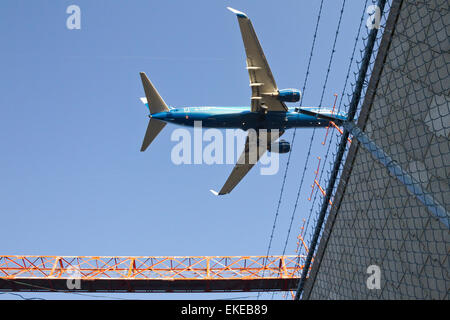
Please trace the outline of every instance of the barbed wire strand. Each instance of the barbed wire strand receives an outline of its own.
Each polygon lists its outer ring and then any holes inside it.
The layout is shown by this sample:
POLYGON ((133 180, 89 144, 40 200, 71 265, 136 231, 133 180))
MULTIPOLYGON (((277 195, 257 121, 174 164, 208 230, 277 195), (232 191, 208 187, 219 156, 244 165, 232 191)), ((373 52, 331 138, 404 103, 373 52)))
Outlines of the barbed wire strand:
MULTIPOLYGON (((363 24, 367 4, 369 0, 365 0, 365 3, 363 7, 363 11, 361 15, 360 22, 354 44, 351 56, 349 63, 345 80, 338 106, 338 110, 337 113, 339 113, 341 109, 341 105, 345 94, 348 81, 350 74, 351 68, 354 59, 357 46, 360 37, 362 24, 363 24)), ((339 136, 337 132, 331 136, 331 138, 328 144, 328 146, 320 172, 319 180, 317 181, 322 181, 323 175, 325 171, 325 167, 329 156, 331 147, 333 144, 333 140, 339 136)), ((305 228, 305 234, 309 229, 309 225, 312 214, 313 209, 314 209, 318 194, 318 190, 316 189, 313 200, 312 205, 308 217, 305 228)))
MULTIPOLYGON (((282 255, 284 256, 286 251, 287 245, 290 237, 291 231, 301 192, 304 182, 306 171, 308 167, 310 157, 316 130, 314 126, 312 133, 309 146, 305 163, 302 173, 293 210, 291 216, 287 234, 284 246, 282 255)), ((319 104, 319 108, 321 107, 329 76, 331 69, 332 62, 334 57, 337 40, 339 33, 346 2, 346 0, 343 0, 338 22, 333 43, 327 70, 319 104)), ((273 299, 274 294, 273 292, 272 297, 273 299)))
MULTIPOLYGON (((270 252, 277 221, 279 214, 280 207, 282 200, 283 193, 288 171, 292 152, 296 135, 296 129, 295 127, 291 141, 291 149, 289 153, 283 178, 278 202, 273 224, 270 237, 267 251, 265 260, 266 262, 270 252)), ((323 0, 321 0, 314 33, 313 38, 310 54, 309 56, 307 68, 303 85, 302 89, 302 93, 300 101, 300 106, 302 102, 304 97, 304 96, 309 76, 310 72, 310 68, 314 50, 317 36, 318 28, 320 22, 323 6, 323 0)), ((258 292, 257 300, 260 296, 260 292, 258 292)), ((264 276, 264 268, 262 276, 264 276)))

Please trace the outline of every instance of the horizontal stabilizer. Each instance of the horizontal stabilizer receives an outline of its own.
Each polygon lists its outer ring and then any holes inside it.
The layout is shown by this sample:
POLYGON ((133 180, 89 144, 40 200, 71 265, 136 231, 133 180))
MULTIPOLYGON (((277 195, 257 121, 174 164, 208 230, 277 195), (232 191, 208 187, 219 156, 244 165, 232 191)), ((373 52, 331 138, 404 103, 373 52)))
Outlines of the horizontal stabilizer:
POLYGON ((152 118, 150 118, 143 142, 141 148, 141 152, 145 151, 151 143, 156 137, 163 128, 165 127, 166 123, 160 120, 152 118))

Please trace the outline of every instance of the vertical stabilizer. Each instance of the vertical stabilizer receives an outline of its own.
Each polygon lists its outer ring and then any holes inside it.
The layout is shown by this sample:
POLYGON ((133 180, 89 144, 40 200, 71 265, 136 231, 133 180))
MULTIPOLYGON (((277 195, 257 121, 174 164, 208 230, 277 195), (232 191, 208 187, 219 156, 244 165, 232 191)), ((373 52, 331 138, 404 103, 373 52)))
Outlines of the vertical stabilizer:
POLYGON ((166 104, 153 85, 144 72, 140 72, 140 74, 145 93, 147 100, 148 105, 150 112, 150 114, 153 114, 161 112, 169 111, 169 109, 166 104))

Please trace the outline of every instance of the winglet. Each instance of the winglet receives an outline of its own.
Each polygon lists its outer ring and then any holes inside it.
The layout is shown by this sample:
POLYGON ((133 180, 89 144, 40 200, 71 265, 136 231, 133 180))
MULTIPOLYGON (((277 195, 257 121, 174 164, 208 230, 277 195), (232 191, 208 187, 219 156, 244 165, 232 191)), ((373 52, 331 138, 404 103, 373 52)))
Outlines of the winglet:
POLYGON ((219 194, 219 193, 211 189, 210 188, 210 192, 216 196, 220 195, 219 194))
POLYGON ((229 7, 227 7, 227 9, 234 13, 240 18, 248 18, 248 16, 244 13, 233 8, 229 7))

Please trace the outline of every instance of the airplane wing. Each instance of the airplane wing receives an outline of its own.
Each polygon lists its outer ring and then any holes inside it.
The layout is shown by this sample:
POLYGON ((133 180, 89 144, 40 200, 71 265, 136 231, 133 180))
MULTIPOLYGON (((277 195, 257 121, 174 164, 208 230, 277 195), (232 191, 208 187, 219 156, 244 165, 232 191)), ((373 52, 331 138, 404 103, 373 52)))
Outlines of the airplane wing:
POLYGON ((281 131, 274 133, 268 131, 263 136, 258 129, 258 131, 249 131, 246 141, 244 149, 238 161, 221 190, 218 192, 210 190, 214 195, 222 195, 230 193, 235 187, 258 161, 267 150, 267 146, 279 138, 285 131, 281 131), (266 138, 268 142, 264 143, 264 138, 266 138), (260 143, 257 142, 261 139, 260 143))
POLYGON ((273 111, 286 111, 288 110, 285 104, 272 95, 277 93, 278 89, 258 39, 251 22, 247 15, 239 11, 229 7, 226 7, 231 11, 237 15, 243 41, 247 57, 246 62, 250 80, 250 86, 252 91, 251 104, 251 108, 252 112, 258 112, 262 110, 273 111))

